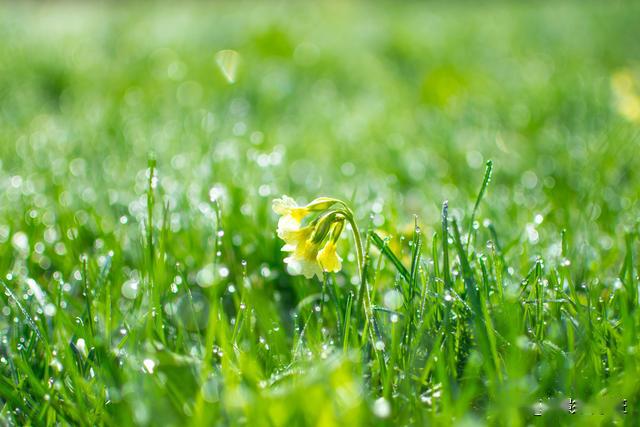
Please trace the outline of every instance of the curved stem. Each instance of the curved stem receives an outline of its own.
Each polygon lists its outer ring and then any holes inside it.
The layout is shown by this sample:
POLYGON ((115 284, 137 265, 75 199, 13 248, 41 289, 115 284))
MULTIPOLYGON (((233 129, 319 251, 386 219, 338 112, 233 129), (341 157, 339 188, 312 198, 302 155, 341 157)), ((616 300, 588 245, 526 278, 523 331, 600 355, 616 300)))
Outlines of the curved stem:
POLYGON ((362 300, 363 307, 367 324, 364 328, 369 330, 369 337, 375 353, 377 354, 377 350, 375 346, 375 341, 373 333, 376 328, 374 322, 369 293, 366 286, 365 273, 365 268, 364 249, 360 232, 354 218, 352 211, 345 206, 348 214, 346 217, 352 228, 352 232, 356 246, 356 253, 359 271, 362 300))
POLYGON ((352 228, 353 233, 356 246, 356 255, 358 264, 359 274, 361 280, 361 284, 364 283, 363 277, 364 271, 364 249, 362 245, 362 241, 360 233, 357 225, 353 217, 353 213, 350 211, 348 211, 348 215, 346 217, 350 224, 352 228))

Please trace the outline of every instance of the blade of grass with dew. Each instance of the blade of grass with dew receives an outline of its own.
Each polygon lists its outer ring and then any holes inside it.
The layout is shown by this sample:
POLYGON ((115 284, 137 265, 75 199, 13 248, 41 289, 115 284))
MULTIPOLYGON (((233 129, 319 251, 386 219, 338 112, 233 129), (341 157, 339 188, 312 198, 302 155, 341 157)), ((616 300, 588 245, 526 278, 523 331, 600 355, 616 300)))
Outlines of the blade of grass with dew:
POLYGON ((492 160, 488 160, 486 163, 485 171, 480 189, 474 205, 470 219, 467 240, 466 251, 468 254, 471 241, 472 232, 474 227, 474 223, 477 211, 480 204, 484 196, 486 190, 490 182, 493 169, 493 164, 492 160))

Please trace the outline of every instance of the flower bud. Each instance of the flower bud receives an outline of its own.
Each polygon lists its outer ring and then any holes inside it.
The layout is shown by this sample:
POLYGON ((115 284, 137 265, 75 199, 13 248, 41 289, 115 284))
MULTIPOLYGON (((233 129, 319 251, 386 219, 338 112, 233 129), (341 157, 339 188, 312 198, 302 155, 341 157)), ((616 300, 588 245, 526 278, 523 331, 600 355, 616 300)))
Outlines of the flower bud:
POLYGON ((340 201, 332 198, 324 197, 320 197, 315 199, 305 206, 306 210, 315 212, 324 211, 330 208, 334 205, 340 201))
POLYGON ((326 236, 328 235, 335 220, 336 216, 339 213, 335 211, 330 211, 319 218, 315 228, 314 234, 312 236, 312 241, 315 243, 319 243, 325 240, 326 236))

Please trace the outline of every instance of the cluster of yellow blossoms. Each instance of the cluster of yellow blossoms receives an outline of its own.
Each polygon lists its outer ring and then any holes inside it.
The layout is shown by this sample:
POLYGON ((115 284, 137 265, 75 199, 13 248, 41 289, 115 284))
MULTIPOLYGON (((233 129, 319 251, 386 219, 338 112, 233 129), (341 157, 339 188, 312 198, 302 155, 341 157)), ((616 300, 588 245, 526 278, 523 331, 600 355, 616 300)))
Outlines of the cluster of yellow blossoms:
POLYGON ((325 197, 318 198, 304 206, 298 206, 293 199, 286 195, 273 201, 272 208, 280 217, 276 234, 286 243, 282 250, 291 253, 284 261, 290 274, 303 275, 307 278, 311 278, 315 275, 321 278, 324 271, 331 272, 339 272, 342 266, 342 260, 336 250, 337 243, 346 222, 351 219, 351 214, 345 204, 339 200, 325 197), (317 214, 314 218, 304 223, 305 218, 317 214))

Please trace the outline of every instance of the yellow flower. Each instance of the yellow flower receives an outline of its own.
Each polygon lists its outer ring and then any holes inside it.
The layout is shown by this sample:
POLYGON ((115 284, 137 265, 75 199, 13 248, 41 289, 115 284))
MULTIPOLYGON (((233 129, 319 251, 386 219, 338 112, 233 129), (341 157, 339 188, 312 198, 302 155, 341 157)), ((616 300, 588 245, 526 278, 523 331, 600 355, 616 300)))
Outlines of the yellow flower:
POLYGON ((336 199, 321 197, 314 200, 304 207, 298 206, 293 199, 287 196, 273 200, 272 209, 281 216, 278 223, 277 235, 286 243, 281 250, 291 253, 284 261, 290 274, 299 274, 309 278, 316 276, 321 278, 323 271, 338 272, 341 268, 341 259, 336 252, 336 243, 344 224, 344 204, 336 199), (302 222, 307 216, 319 212, 317 216, 303 226, 302 222), (337 208, 331 208, 337 204, 342 204, 337 208))
POLYGON ((329 240, 323 248, 318 252, 317 257, 317 261, 325 271, 332 272, 337 272, 341 270, 342 265, 342 261, 341 257, 337 254, 336 249, 336 243, 331 240, 329 240))

